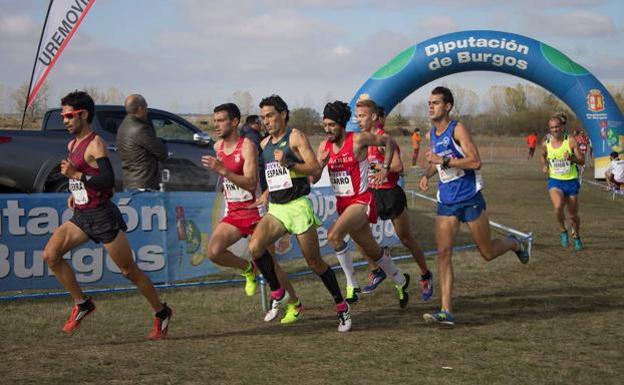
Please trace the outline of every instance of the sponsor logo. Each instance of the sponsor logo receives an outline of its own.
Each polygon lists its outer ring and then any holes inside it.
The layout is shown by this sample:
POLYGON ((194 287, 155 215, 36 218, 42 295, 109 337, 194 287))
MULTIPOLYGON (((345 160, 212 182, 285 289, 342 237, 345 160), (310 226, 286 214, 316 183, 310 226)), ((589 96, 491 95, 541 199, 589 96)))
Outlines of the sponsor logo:
POLYGON ((600 90, 596 89, 589 90, 587 97, 587 102, 588 110, 595 112, 600 112, 605 110, 605 100, 600 90))

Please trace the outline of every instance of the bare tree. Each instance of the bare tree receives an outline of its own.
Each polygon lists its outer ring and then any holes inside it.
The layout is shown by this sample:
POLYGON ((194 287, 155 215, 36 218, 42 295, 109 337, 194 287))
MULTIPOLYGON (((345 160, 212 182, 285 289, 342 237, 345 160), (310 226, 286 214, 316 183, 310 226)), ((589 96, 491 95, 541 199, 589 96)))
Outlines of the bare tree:
POLYGON ((106 104, 106 94, 101 90, 99 86, 92 85, 90 86, 85 85, 84 87, 83 85, 83 91, 84 91, 90 95, 93 100, 95 104, 106 104))
POLYGON ((477 108, 479 100, 479 97, 477 93, 469 89, 456 85, 452 87, 454 99, 454 106, 453 110, 455 115, 460 118, 466 114, 474 114, 477 108))
POLYGON ((108 104, 123 104, 125 98, 121 91, 119 90, 115 87, 111 86, 112 87, 109 87, 105 94, 105 103, 108 104))
POLYGON ((233 99, 234 103, 238 106, 240 110, 242 115, 249 115, 253 109, 253 99, 251 95, 248 91, 242 91, 238 90, 233 93, 233 99))
MULTIPOLYGON (((33 119, 42 115, 48 109, 49 93, 49 87, 45 82, 40 88, 34 100, 28 108, 26 114, 29 118, 33 119)), ((13 101, 14 110, 16 113, 21 115, 26 104, 28 89, 28 83, 23 83, 20 87, 11 94, 11 98, 13 101)))

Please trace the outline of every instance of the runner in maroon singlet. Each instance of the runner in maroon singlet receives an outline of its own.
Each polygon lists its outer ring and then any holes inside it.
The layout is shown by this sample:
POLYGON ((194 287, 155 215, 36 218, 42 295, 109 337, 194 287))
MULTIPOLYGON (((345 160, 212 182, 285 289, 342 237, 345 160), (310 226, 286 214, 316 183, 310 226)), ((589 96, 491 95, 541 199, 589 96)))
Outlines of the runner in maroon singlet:
MULTIPOLYGON (((211 169, 223 177, 223 189, 226 205, 226 212, 224 217, 214 230, 206 248, 206 253, 209 259, 215 264, 242 270, 242 276, 246 278, 245 291, 248 296, 254 296, 257 287, 256 276, 252 263, 235 255, 227 249, 243 237, 251 235, 257 223, 261 220, 260 209, 255 205, 258 182, 258 154, 255 144, 250 140, 240 136, 237 128, 241 117, 239 108, 234 103, 227 103, 215 107, 213 117, 216 134, 220 138, 214 145, 217 157, 207 156, 202 156, 202 164, 211 169)), ((291 303, 299 302, 295 292, 286 274, 279 264, 275 264, 275 270, 281 284, 289 293, 291 303)), ((265 321, 272 321, 278 314, 277 309, 271 308, 265 316, 265 321)))
POLYGON ((410 277, 407 273, 402 275, 385 250, 376 243, 369 224, 377 222, 377 214, 375 200, 368 187, 368 176, 369 166, 367 158, 367 151, 370 146, 385 146, 386 155, 380 172, 372 176, 375 184, 379 184, 386 178, 396 144, 390 137, 375 135, 369 132, 355 133, 346 133, 345 126, 351 116, 351 111, 347 104, 340 101, 336 101, 325 106, 323 116, 323 124, 327 139, 320 143, 317 157, 323 167, 327 165, 333 190, 337 199, 337 209, 339 217, 328 232, 328 239, 334 250, 347 279, 347 300, 353 303, 358 300, 357 292, 359 288, 355 279, 352 258, 348 251, 348 246, 344 239, 347 233, 366 254, 372 256, 376 262, 394 281, 399 294, 399 303, 402 308, 406 306, 409 298, 407 291, 410 277))
POLYGON ((68 200, 68 207, 75 209, 73 217, 56 229, 45 247, 43 254, 44 259, 59 281, 70 294, 75 303, 70 316, 62 331, 72 333, 79 327, 82 320, 96 310, 92 299, 85 297, 79 286, 74 272, 63 256, 73 248, 85 243, 90 239, 97 243, 102 243, 122 274, 136 285, 156 313, 154 327, 148 337, 153 340, 160 340, 167 336, 172 311, 165 303, 161 303, 153 284, 144 272, 140 270, 133 259, 132 252, 125 234, 126 226, 119 209, 110 200, 113 194, 114 176, 104 141, 92 131, 90 125, 94 115, 94 102, 86 92, 74 91, 61 100, 63 121, 69 132, 76 137, 68 145, 68 159, 61 161, 60 169, 62 174, 69 178, 69 187, 71 194, 68 200))
MULTIPOLYGON (((397 145, 386 177, 378 184, 372 177, 368 186, 373 192, 377 204, 379 216, 382 220, 391 220, 398 238, 405 247, 409 249, 420 270, 421 277, 420 281, 421 299, 425 301, 429 300, 433 293, 433 275, 428 269, 422 249, 416 240, 411 230, 409 215, 407 209, 407 202, 404 190, 398 185, 399 173, 403 171, 403 165, 400 155, 400 149, 397 145)), ((373 100, 367 99, 358 101, 356 105, 356 114, 359 126, 362 132, 369 132, 384 136, 387 134, 380 126, 375 127, 378 120, 376 115, 378 107, 373 100)), ((370 269, 368 285, 363 288, 363 293, 369 293, 375 290, 380 283, 386 278, 385 273, 368 257, 370 269)), ((385 157, 384 147, 370 146, 368 150, 368 160, 371 165, 371 176, 373 176, 381 170, 385 157)))

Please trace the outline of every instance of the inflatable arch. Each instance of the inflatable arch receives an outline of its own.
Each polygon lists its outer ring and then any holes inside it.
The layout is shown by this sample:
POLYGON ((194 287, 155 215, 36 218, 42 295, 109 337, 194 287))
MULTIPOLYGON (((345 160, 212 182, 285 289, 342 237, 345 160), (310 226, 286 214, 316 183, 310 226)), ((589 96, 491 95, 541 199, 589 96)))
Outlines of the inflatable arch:
MULTIPOLYGON (((609 162, 609 153, 613 151, 624 152, 624 130, 622 113, 605 87, 588 71, 554 48, 536 40, 517 34, 485 30, 477 30, 445 34, 412 46, 402 52, 373 74, 356 93, 349 105, 354 112, 357 100, 366 95, 390 112, 396 105, 418 88, 438 78, 455 73, 467 71, 490 71, 503 72, 523 78, 541 86, 554 94, 570 107, 582 122, 593 144, 596 178, 604 178, 604 172, 609 162)), ((353 118, 348 124, 347 130, 358 130, 357 121, 353 118)))

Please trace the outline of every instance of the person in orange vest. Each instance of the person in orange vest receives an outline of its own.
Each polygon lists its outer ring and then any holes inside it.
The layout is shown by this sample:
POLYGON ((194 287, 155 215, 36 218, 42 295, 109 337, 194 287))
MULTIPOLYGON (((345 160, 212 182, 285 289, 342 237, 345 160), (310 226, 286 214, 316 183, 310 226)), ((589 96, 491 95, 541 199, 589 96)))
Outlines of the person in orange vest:
POLYGON ((532 159, 534 155, 536 148, 538 140, 538 136, 536 132, 537 131, 533 131, 527 136, 526 140, 527 146, 528 144, 529 151, 527 159, 532 159))
POLYGON ((412 161, 412 167, 416 167, 419 153, 420 145, 422 139, 421 135, 420 130, 419 128, 415 128, 412 137, 412 146, 413 150, 412 161))

